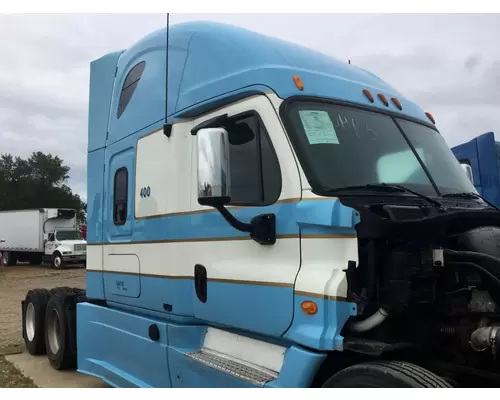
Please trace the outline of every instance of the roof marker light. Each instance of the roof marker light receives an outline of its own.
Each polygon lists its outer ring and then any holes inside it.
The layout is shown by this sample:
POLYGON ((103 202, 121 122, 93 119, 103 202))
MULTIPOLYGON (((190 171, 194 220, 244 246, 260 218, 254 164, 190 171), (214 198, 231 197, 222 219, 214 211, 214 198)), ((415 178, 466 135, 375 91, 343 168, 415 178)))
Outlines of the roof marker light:
POLYGON ((430 113, 426 112, 425 114, 431 122, 435 125, 436 123, 434 118, 430 113))
POLYGON ((383 102, 386 107, 387 105, 388 107, 389 103, 387 99, 386 96, 383 95, 383 94, 379 94, 377 95, 379 99, 383 102))
POLYGON ((402 110, 402 106, 400 102, 397 98, 391 98, 391 100, 396 107, 400 110, 402 110))
POLYGON ((366 89, 363 90, 364 95, 368 98, 368 99, 372 104, 374 101, 374 99, 371 93, 366 89))
POLYGON ((303 91, 304 87, 303 83, 301 79, 298 75, 293 76, 293 78, 296 87, 301 91, 303 91))

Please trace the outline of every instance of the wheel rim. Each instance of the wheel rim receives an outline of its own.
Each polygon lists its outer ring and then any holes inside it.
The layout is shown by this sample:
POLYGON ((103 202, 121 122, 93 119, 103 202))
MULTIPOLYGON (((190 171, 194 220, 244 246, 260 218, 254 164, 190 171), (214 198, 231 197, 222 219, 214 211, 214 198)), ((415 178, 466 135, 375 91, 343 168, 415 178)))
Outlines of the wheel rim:
POLYGON ((62 262, 61 263, 61 258, 58 256, 57 255, 54 259, 54 265, 57 269, 58 268, 60 267, 62 262))
POLYGON ((29 303, 26 310, 25 323, 25 325, 27 337, 30 342, 32 341, 35 335, 35 309, 33 303, 29 303))
POLYGON ((49 344, 50 349, 53 354, 57 353, 60 347, 60 318, 57 310, 53 309, 50 314, 48 321, 47 332, 47 336, 49 344))

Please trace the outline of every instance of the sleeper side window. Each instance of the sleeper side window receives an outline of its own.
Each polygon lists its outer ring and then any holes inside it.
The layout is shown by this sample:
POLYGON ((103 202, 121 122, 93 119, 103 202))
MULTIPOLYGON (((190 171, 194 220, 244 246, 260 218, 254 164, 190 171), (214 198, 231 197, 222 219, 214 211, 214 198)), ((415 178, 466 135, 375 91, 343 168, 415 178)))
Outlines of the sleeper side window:
POLYGON ((124 167, 119 169, 115 172, 114 183, 113 211, 113 220, 115 225, 124 225, 126 221, 127 214, 128 198, 128 169, 124 167))
POLYGON ((237 117, 231 121, 234 128, 229 128, 230 135, 246 135, 244 140, 233 136, 234 141, 230 139, 231 187, 232 191, 231 198, 231 205, 246 205, 259 206, 271 204, 278 200, 281 190, 281 173, 278 159, 264 125, 260 118, 257 114, 253 113, 248 115, 237 117))
POLYGON ((121 92, 118 106, 117 111, 117 118, 119 119, 125 110, 132 97, 133 94, 140 80, 145 68, 145 61, 142 61, 133 67, 128 73, 123 85, 121 92))

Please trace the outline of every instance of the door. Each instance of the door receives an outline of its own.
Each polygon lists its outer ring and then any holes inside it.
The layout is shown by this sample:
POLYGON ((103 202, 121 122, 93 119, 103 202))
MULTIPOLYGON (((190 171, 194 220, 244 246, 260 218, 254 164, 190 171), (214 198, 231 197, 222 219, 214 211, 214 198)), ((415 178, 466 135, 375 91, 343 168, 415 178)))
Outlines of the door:
POLYGON ((208 322, 219 324, 267 335, 278 336, 284 333, 292 322, 294 301, 293 285, 300 266, 300 248, 298 227, 293 218, 298 200, 301 196, 300 179, 290 146, 274 108, 266 96, 260 95, 234 104, 197 120, 194 125, 227 113, 232 123, 248 125, 254 134, 252 139, 244 143, 240 140, 232 140, 230 153, 232 202, 228 210, 241 221, 248 222, 255 216, 273 212, 276 216, 278 237, 274 245, 261 245, 252 240, 248 235, 235 229, 214 209, 200 206, 197 201, 197 147, 195 135, 192 142, 192 201, 191 228, 196 237, 189 245, 189 267, 194 277, 194 312, 196 317, 208 322), (206 212, 198 212, 206 208, 206 212))
POLYGON ((133 215, 134 217, 132 200, 135 152, 133 147, 128 147, 124 144, 119 143, 113 145, 106 149, 106 158, 107 162, 105 184, 105 194, 104 241, 103 260, 104 270, 114 271, 104 274, 104 287, 106 299, 120 302, 122 297, 135 298, 140 297, 140 265, 138 257, 127 244, 132 240, 133 215))
POLYGON ((55 234, 52 232, 48 234, 48 237, 46 241, 45 242, 45 255, 52 255, 55 248, 55 234))

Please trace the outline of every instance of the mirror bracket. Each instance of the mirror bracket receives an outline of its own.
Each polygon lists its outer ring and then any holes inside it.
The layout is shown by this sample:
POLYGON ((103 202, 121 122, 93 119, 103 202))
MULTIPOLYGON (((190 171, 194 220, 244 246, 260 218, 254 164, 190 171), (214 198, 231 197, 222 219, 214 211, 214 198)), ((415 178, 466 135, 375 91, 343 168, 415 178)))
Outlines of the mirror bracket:
POLYGON ((201 129, 216 128, 227 123, 228 119, 228 114, 223 114, 210 119, 203 122, 197 125, 193 128, 192 127, 191 134, 192 136, 196 136, 196 135, 201 129))
POLYGON ((170 138, 172 131, 172 125, 170 124, 164 124, 163 129, 163 133, 166 137, 170 138))
POLYGON ((214 206, 231 226, 240 231, 249 233, 252 239, 259 244, 264 245, 273 245, 276 241, 276 218, 275 214, 263 214, 253 217, 249 224, 242 222, 237 219, 222 205, 214 206))

